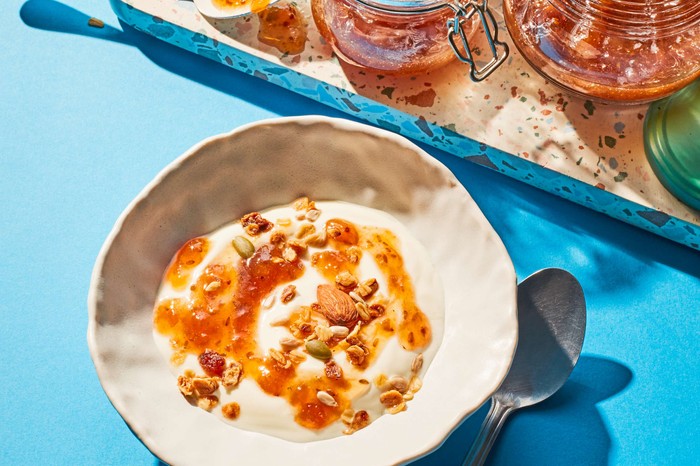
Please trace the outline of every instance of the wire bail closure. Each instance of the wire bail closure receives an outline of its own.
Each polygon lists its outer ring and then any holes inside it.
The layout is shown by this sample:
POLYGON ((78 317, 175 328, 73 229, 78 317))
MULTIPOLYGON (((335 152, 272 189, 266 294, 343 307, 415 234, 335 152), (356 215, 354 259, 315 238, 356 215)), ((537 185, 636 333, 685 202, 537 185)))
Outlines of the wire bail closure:
POLYGON ((455 17, 447 21, 449 43, 453 51, 460 61, 470 66, 470 78, 476 82, 482 81, 504 62, 510 52, 507 44, 498 40, 498 25, 488 5, 488 0, 471 0, 466 4, 451 3, 447 5, 455 12, 455 17), (479 68, 475 62, 473 53, 463 26, 472 18, 474 14, 478 15, 489 45, 492 58, 486 64, 479 68), (463 50, 458 47, 457 40, 461 43, 463 50))

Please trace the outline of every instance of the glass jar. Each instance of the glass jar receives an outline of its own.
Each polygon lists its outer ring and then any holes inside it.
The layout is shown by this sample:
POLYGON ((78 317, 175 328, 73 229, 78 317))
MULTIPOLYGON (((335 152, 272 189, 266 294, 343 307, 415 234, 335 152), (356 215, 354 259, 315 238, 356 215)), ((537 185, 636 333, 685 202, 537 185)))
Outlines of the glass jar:
POLYGON ((507 44, 498 41, 498 26, 487 4, 488 0, 472 0, 464 4, 441 0, 311 0, 311 7, 314 20, 321 35, 331 46, 339 58, 355 66, 389 74, 403 75, 420 73, 440 67, 457 58, 471 67, 470 77, 476 81, 484 79, 504 61, 508 53, 507 44), (485 57, 478 56, 472 43, 475 35, 486 37, 485 57))
POLYGON ((526 60, 545 77, 570 91, 600 100, 627 103, 648 102, 668 95, 690 83, 700 75, 700 0, 504 0, 504 17, 514 43, 526 60))

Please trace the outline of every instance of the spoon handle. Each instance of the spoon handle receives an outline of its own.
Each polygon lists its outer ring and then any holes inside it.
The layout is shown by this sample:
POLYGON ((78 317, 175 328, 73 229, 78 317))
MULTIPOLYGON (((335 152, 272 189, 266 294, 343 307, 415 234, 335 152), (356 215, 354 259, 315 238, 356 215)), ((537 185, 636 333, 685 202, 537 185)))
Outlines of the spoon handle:
POLYGON ((483 465, 506 419, 513 409, 501 403, 496 399, 492 397, 490 409, 472 446, 463 463, 463 466, 479 466, 483 465))

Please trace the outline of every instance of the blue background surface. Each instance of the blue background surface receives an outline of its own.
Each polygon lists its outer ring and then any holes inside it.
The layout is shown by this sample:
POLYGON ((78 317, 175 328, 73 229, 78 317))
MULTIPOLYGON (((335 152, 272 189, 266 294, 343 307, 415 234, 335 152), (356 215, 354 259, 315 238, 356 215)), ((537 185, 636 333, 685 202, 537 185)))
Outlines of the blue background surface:
MULTIPOLYGON (((62 5, 50 0, 4 1, 0 22, 5 43, 0 50, 0 179, 2 264, 0 268, 0 340, 3 350, 0 372, 4 394, 0 399, 0 464, 111 464, 152 465, 158 462, 128 429, 101 390, 86 344, 87 311, 86 298, 93 264, 103 241, 123 208, 162 167, 201 139, 262 118, 307 114, 344 115, 293 93, 167 45, 119 24, 106 1, 68 0, 62 5), (89 16, 101 17, 108 25, 104 30, 87 27, 89 16)), ((700 404, 698 394, 700 375, 700 254, 452 156, 426 149, 453 170, 470 192, 507 246, 520 279, 543 267, 562 267, 574 273, 582 283, 588 303, 588 327, 581 360, 564 388, 544 404, 516 413, 506 425, 488 461, 493 465, 604 464, 700 464, 700 404)), ((417 463, 421 465, 457 465, 468 449, 485 414, 484 407, 455 431, 437 451, 417 463)))

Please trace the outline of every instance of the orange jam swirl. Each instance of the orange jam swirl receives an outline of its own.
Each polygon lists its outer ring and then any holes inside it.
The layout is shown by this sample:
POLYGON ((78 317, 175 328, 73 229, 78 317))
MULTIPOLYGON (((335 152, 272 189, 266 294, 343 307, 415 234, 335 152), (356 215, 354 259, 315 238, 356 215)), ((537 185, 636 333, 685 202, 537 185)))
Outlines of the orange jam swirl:
MULTIPOLYGON (((366 353, 355 367, 364 371, 378 356, 391 337, 397 336, 400 346, 409 351, 418 351, 428 346, 432 337, 430 323, 417 304, 413 284, 400 253, 398 238, 388 229, 359 225, 340 219, 330 219, 323 227, 328 238, 326 247, 315 252, 309 251, 294 243, 294 254, 289 255, 289 244, 280 241, 259 243, 252 257, 245 259, 238 256, 231 245, 209 262, 196 277, 192 277, 193 269, 204 261, 210 248, 207 238, 196 238, 185 243, 176 254, 165 275, 164 282, 176 290, 186 290, 186 296, 163 299, 156 304, 153 317, 155 331, 169 338, 174 353, 196 355, 206 373, 220 375, 227 360, 234 360, 241 365, 243 377, 254 381, 265 394, 285 399, 293 409, 295 421, 303 427, 314 430, 321 429, 338 420, 357 394, 366 389, 368 380, 346 378, 333 359, 326 364, 325 372, 317 373, 298 369, 304 358, 292 358, 290 349, 268 349, 260 346, 257 335, 264 309, 262 302, 279 288, 302 278, 306 270, 305 261, 329 283, 335 284, 336 277, 342 272, 357 274, 362 257, 376 264, 387 286, 374 297, 368 296, 366 311, 370 317, 364 319, 352 338, 332 338, 326 341, 334 357, 351 346, 364 349, 366 353), (322 402, 317 394, 322 391, 332 395, 335 405, 322 402)), ((313 337, 315 326, 324 319, 317 302, 309 306, 291 307, 289 322, 283 325, 302 342, 304 338, 313 337)))

